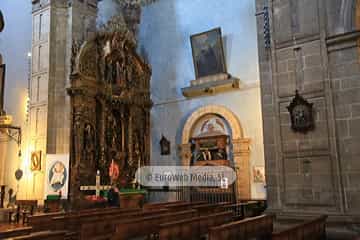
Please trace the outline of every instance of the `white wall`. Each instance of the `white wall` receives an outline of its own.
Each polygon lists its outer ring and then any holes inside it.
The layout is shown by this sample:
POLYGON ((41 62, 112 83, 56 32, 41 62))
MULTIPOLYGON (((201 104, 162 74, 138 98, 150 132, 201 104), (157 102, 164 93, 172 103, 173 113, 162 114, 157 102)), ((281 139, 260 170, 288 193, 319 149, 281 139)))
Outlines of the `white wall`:
MULTIPOLYGON (((180 163, 178 146, 181 142, 182 129, 187 117, 198 108, 210 104, 222 105, 234 112, 238 117, 242 125, 246 137, 252 139, 250 160, 252 166, 264 166, 262 123, 259 82, 257 46, 255 8, 255 4, 253 0, 166 0, 159 0, 143 9, 139 37, 139 52, 152 64, 153 72, 151 86, 153 100, 155 104, 152 110, 151 117, 152 151, 151 159, 153 164, 172 165, 180 163), (206 31, 216 27, 221 27, 223 35, 224 48, 228 72, 239 79, 245 85, 244 89, 213 96, 196 98, 188 100, 181 95, 181 88, 189 86, 191 81, 195 78, 190 41, 190 35, 206 31), (159 144, 162 134, 172 142, 171 156, 161 156, 159 144)), ((252 197, 264 197, 265 192, 262 185, 252 184, 252 197)))
MULTIPOLYGON (((5 22, 5 29, 0 35, 0 52, 6 65, 5 102, 5 109, 7 113, 13 116, 14 120, 14 125, 20 126, 25 130, 27 92, 28 80, 28 61, 27 54, 31 49, 31 25, 32 21, 31 16, 31 1, 15 0, 0 0, 0 8, 4 14, 5 22)), ((5 161, 4 172, 4 184, 16 190, 17 184, 14 175, 15 170, 23 165, 23 160, 27 157, 24 155, 20 160, 17 156, 18 150, 16 143, 12 141, 5 144, 8 151, 2 151, 4 145, 0 149, 0 160, 2 157, 5 161)), ((25 178, 20 182, 24 187, 20 187, 18 197, 25 199, 29 191, 32 191, 33 186, 25 187, 26 181, 25 178)), ((23 139, 25 142, 27 132, 23 131, 23 139)))

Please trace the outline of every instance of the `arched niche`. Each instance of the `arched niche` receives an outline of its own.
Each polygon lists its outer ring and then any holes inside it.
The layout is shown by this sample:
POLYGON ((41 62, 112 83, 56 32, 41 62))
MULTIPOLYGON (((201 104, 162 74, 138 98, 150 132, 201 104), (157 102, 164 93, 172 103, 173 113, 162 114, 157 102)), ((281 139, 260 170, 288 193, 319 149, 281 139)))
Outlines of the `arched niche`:
POLYGON ((185 124, 182 132, 181 155, 181 162, 183 166, 189 166, 191 163, 192 151, 190 142, 194 131, 200 119, 204 118, 207 115, 215 115, 220 117, 226 121, 231 131, 231 145, 232 143, 231 152, 233 164, 237 175, 236 186, 236 194, 238 199, 251 199, 250 172, 250 164, 249 160, 250 154, 250 139, 244 137, 243 129, 239 120, 235 114, 224 106, 216 105, 208 105, 199 108, 190 115, 185 124))

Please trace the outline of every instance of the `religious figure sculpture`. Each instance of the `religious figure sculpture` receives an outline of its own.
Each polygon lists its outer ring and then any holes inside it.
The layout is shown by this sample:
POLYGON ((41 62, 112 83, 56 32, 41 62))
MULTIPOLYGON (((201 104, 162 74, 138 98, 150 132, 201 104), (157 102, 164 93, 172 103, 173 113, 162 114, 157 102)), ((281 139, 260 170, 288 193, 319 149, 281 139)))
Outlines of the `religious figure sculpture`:
POLYGON ((94 145, 95 138, 95 134, 93 129, 91 125, 90 124, 86 124, 85 126, 84 133, 84 159, 86 159, 87 163, 92 166, 94 163, 95 159, 95 143, 94 145))

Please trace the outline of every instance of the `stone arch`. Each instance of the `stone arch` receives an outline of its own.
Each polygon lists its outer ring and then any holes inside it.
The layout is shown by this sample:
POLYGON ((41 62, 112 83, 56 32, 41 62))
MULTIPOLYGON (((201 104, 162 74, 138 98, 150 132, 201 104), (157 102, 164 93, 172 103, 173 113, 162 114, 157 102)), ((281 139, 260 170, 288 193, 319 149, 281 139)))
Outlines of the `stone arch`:
POLYGON ((232 136, 233 159, 237 176, 236 185, 236 194, 237 198, 247 199, 251 199, 250 172, 250 164, 249 160, 250 154, 250 139, 244 137, 244 132, 239 119, 232 111, 223 106, 217 105, 208 105, 201 107, 192 113, 185 123, 182 133, 181 152, 181 162, 183 166, 188 166, 190 165, 192 153, 190 140, 192 131, 198 120, 199 120, 206 115, 211 114, 215 114, 220 116, 226 120, 231 128, 232 136))
POLYGON ((233 139, 240 139, 244 137, 243 134, 243 130, 240 122, 236 115, 233 112, 226 108, 222 106, 216 105, 208 105, 200 108, 191 114, 191 115, 187 120, 184 126, 182 136, 182 144, 188 144, 191 136, 192 129, 196 122, 202 117, 208 114, 215 114, 219 115, 225 119, 229 124, 232 130, 232 135, 233 139))

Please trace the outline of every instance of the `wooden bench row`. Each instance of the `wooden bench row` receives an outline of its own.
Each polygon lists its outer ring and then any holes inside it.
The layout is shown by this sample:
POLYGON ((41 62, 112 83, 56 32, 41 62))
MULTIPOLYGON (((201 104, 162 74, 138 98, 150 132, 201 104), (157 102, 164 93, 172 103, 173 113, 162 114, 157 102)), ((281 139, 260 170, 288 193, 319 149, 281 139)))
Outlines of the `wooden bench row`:
POLYGON ((327 216, 324 215, 314 219, 305 222, 294 226, 289 229, 286 229, 282 231, 278 232, 272 234, 272 239, 275 240, 288 240, 292 239, 297 240, 319 240, 326 239, 326 222, 327 216))
POLYGON ((239 221, 233 222, 216 227, 210 229, 208 239, 211 240, 230 240, 234 239, 241 240, 255 239, 274 240, 321 240, 326 239, 326 222, 327 216, 321 216, 316 218, 294 226, 279 232, 273 232, 273 225, 274 215, 265 215, 239 221))
MULTIPOLYGON (((195 202, 191 203, 187 202, 175 202, 171 203, 156 204, 156 207, 149 206, 144 209, 136 209, 128 210, 116 208, 112 209, 106 209, 84 210, 80 212, 43 214, 35 215, 29 218, 29 225, 33 227, 32 232, 48 230, 50 229, 55 231, 64 230, 72 233, 76 233, 81 240, 85 236, 91 239, 106 239, 106 233, 113 233, 117 229, 114 227, 120 224, 124 224, 130 220, 138 221, 143 220, 145 222, 155 221, 155 216, 160 216, 160 219, 166 219, 170 222, 171 213, 173 213, 175 217, 185 217, 185 215, 190 213, 185 211, 192 208, 192 206, 199 207, 203 205, 206 206, 205 202, 195 202), (165 206, 169 208, 166 209, 160 209, 165 206)), ((192 216, 195 214, 196 210, 190 211, 192 216)))

